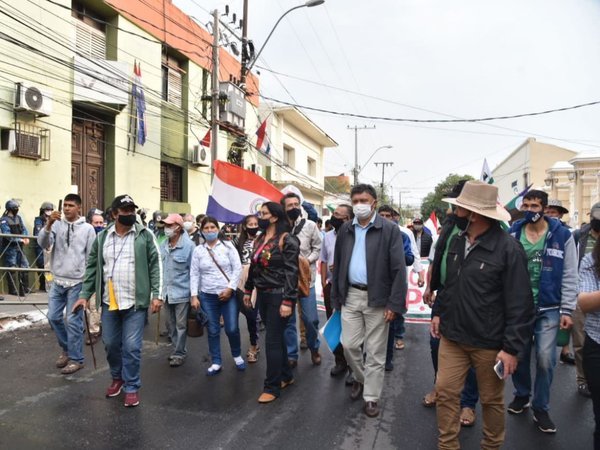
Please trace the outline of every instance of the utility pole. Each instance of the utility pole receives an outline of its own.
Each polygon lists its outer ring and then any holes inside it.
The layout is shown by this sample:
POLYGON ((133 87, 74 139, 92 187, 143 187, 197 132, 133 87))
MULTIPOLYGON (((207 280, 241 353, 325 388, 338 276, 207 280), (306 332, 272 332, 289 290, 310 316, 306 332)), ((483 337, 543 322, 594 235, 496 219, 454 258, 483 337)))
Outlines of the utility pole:
POLYGON ((402 204, 402 193, 408 193, 411 191, 404 191, 400 188, 398 193, 399 195, 399 205, 400 223, 402 224, 403 215, 402 204))
POLYGON ((353 173, 353 185, 358 185, 358 174, 360 169, 358 163, 358 130, 369 130, 376 129, 375 125, 371 127, 366 126, 360 127, 356 126, 352 127, 348 125, 346 129, 354 130, 355 136, 355 157, 353 173))
POLYGON ((241 85, 246 92, 246 80, 247 74, 248 56, 248 41, 247 37, 248 25, 248 0, 244 0, 243 5, 242 33, 242 43, 241 62, 241 66, 240 87, 241 85))
POLYGON ((382 200, 383 199, 384 193, 385 171, 385 167, 388 166, 393 166, 394 162, 374 162, 375 166, 377 166, 381 165, 382 167, 381 189, 380 195, 382 200))
POLYGON ((220 92, 219 85, 219 33, 220 21, 218 8, 213 11, 213 17, 214 21, 213 26, 212 66, 211 85, 211 156, 213 168, 211 175, 211 182, 215 174, 215 165, 218 155, 218 142, 219 126, 218 122, 219 112, 219 96, 220 92))

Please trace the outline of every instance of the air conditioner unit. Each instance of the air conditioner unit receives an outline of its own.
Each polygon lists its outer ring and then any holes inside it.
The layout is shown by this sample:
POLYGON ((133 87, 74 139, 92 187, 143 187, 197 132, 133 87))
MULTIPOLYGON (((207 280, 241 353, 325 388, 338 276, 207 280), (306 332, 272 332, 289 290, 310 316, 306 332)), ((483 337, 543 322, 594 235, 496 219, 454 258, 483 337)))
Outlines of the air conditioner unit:
POLYGON ((192 165, 205 166, 211 166, 211 157, 210 150, 200 145, 194 145, 192 150, 191 161, 192 165))
POLYGON ((263 166, 259 164, 252 164, 251 167, 251 171, 262 177, 263 177, 263 166))
POLYGON ((40 145, 41 140, 39 136, 24 133, 13 130, 3 130, 1 134, 0 143, 1 150, 8 150, 14 155, 33 159, 37 159, 41 158, 40 145))
POLYGON ((14 110, 31 113, 37 116, 49 116, 52 112, 52 96, 50 92, 42 90, 41 88, 34 85, 18 82, 15 85, 15 95, 14 110))

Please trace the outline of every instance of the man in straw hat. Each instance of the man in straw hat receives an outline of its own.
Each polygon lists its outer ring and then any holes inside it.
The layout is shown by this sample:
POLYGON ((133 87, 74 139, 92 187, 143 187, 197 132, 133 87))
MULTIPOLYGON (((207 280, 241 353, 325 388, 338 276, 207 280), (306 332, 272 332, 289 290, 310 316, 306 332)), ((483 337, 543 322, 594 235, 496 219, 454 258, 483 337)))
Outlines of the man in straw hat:
POLYGON ((534 308, 527 269, 527 259, 522 246, 502 229, 499 222, 509 220, 510 214, 497 203, 498 188, 479 181, 468 181, 457 198, 447 198, 442 200, 456 206, 455 223, 461 231, 451 239, 446 259, 447 276, 445 285, 436 299, 431 326, 431 334, 440 339, 436 388, 437 396, 438 445, 440 449, 459 449, 460 414, 460 394, 470 367, 475 367, 483 413, 483 436, 481 447, 485 449, 499 449, 503 443, 505 431, 504 400, 504 380, 516 370, 518 354, 523 351, 531 339, 534 308))

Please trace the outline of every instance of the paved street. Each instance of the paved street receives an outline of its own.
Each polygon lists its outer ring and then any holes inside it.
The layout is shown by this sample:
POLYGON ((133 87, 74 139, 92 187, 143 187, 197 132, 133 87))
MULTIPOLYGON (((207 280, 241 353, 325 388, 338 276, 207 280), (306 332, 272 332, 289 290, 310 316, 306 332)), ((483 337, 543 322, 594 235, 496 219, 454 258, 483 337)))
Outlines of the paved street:
MULTIPOLYGON (((54 336, 48 326, 0 334, 1 375, 0 392, 0 449, 123 448, 163 449, 168 448, 240 449, 433 449, 436 445, 435 410, 421 407, 421 398, 431 387, 432 375, 426 325, 408 325, 407 349, 396 352, 394 372, 387 373, 380 418, 368 420, 361 410, 362 402, 352 402, 342 380, 330 378, 329 372, 333 359, 327 351, 323 352, 323 365, 313 368, 308 352, 302 353, 296 375, 296 384, 285 390, 281 398, 272 404, 259 406, 256 400, 261 391, 266 356, 262 352, 258 363, 249 367, 245 373, 235 371, 233 361, 227 358, 222 375, 209 378, 204 375, 208 360, 206 336, 188 340, 189 358, 185 365, 177 369, 169 368, 166 358, 170 354, 165 340, 156 346, 153 340, 153 319, 146 330, 142 375, 141 406, 127 410, 122 405, 122 398, 104 399, 104 391, 110 380, 102 346, 97 344, 98 370, 94 371, 88 346, 86 368, 71 377, 63 377, 53 365, 59 352, 54 336)), ((591 402, 575 394, 574 368, 560 365, 556 371, 552 395, 552 415, 558 427, 557 435, 545 436, 534 427, 531 417, 508 417, 505 449, 591 449, 593 423, 591 402)), ((464 449, 477 449, 481 433, 481 412, 478 407, 477 426, 462 431, 461 441, 464 449)), ((508 382, 506 392, 509 397, 512 386, 508 382)))

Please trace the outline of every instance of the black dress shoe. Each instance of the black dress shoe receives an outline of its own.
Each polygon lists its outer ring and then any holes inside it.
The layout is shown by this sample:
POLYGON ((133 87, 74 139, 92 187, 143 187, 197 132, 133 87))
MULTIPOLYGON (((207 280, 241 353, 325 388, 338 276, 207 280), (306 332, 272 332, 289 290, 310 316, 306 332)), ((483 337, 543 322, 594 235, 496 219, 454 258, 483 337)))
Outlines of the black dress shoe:
POLYGON ((357 381, 354 381, 353 385, 351 390, 350 397, 352 400, 356 400, 360 398, 361 397, 363 392, 364 386, 363 384, 357 381))
POLYGON ((364 411, 367 416, 373 418, 378 416, 379 414, 379 408, 376 402, 370 401, 366 401, 364 407, 364 411))
POLYGON ((339 364, 337 364, 331 369, 330 374, 333 377, 335 377, 344 373, 347 371, 347 365, 339 364))
POLYGON ((293 369, 297 367, 297 360, 290 359, 289 358, 288 363, 289 368, 293 369))

